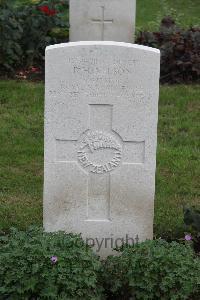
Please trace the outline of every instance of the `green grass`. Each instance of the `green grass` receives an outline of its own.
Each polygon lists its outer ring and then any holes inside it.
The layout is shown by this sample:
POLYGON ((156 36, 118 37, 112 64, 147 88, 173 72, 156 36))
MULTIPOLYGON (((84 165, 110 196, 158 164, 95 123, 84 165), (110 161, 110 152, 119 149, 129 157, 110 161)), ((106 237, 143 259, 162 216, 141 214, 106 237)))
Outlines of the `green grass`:
MULTIPOLYGON (((1 142, 0 153, 0 229, 5 230, 12 226, 24 228, 31 224, 42 225, 42 200, 43 178, 43 120, 44 84, 38 83, 7 81, 0 81, 0 138, 1 142)), ((198 150, 198 124, 199 120, 198 111, 200 107, 200 87, 192 85, 188 86, 181 85, 169 87, 162 86, 160 93, 158 143, 155 212, 155 232, 157 236, 174 236, 183 234, 182 204, 198 205, 199 201, 198 194, 198 177, 199 173, 198 150)))
POLYGON ((183 205, 200 205, 199 183, 200 167, 198 159, 199 159, 199 122, 200 96, 200 86, 181 86, 161 87, 160 92, 158 138, 157 161, 156 191, 155 212, 155 233, 164 235, 173 236, 183 231, 183 220, 182 209, 183 205))
POLYGON ((162 17, 168 15, 171 11, 173 14, 177 19, 178 23, 183 27, 188 27, 192 25, 200 25, 200 1, 198 0, 141 0, 137 0, 136 26, 139 28, 148 29, 158 29, 158 21, 160 21, 162 17))
POLYGON ((43 149, 43 84, 36 84, 11 81, 2 81, 0 84, 0 138, 1 142, 0 153, 0 228, 8 228, 10 225, 24 227, 28 224, 33 223, 41 224, 42 216, 42 201, 43 149))

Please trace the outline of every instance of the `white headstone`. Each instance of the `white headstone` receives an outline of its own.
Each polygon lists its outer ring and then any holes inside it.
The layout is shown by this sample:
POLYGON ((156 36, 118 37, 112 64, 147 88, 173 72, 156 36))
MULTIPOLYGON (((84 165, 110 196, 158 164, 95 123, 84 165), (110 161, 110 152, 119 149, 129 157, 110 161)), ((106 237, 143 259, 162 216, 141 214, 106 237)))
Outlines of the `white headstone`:
POLYGON ((136 0, 70 0, 70 41, 109 41, 130 42, 134 42, 135 24, 136 4, 136 0))
POLYGON ((160 55, 159 50, 137 45, 114 42, 77 42, 79 43, 60 44, 47 47, 46 54, 46 93, 45 116, 45 163, 44 186, 44 226, 47 231, 63 230, 68 232, 81 233, 84 239, 89 239, 90 244, 95 244, 96 251, 103 257, 112 253, 112 248, 119 246, 123 239, 135 239, 144 240, 153 236, 154 191, 155 185, 156 153, 159 80, 160 55))

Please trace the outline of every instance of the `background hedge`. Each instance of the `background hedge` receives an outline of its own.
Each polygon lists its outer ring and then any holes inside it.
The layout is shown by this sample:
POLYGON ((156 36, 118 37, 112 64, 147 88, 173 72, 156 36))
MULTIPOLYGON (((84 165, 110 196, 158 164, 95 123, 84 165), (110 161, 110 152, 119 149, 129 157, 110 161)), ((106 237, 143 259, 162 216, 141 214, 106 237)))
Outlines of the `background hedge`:
MULTIPOLYGON (((1 32, 0 41, 0 76, 7 76, 21 78, 44 78, 44 52, 46 46, 62 42, 68 42, 69 29, 68 18, 68 1, 55 0, 41 1, 34 0, 30 1, 24 1, 19 5, 12 1, 1 0, 0 5, 0 28, 1 32)), ((200 81, 200 27, 197 26, 186 29, 176 26, 175 21, 177 19, 173 10, 169 10, 173 17, 167 16, 162 19, 159 31, 152 32, 141 30, 137 31, 136 43, 157 48, 161 50, 161 83, 187 83, 200 81)), ((168 11, 166 6, 165 11, 168 11)))

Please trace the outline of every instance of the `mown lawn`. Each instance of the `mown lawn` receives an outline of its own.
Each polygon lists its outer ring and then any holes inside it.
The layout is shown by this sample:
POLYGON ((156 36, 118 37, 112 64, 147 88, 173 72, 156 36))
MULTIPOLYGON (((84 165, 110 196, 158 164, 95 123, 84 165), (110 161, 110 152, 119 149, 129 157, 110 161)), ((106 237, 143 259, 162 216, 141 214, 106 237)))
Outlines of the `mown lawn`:
MULTIPOLYGON (((44 87, 43 83, 37 83, 10 81, 0 81, 0 138, 1 142, 0 153, 0 230, 6 230, 13 225, 24 229, 31 224, 42 224, 42 200, 43 178, 43 125, 44 87)), ((198 108, 200 108, 200 86, 187 86, 180 86, 166 87, 162 86, 160 93, 159 116, 158 144, 156 186, 155 217, 155 235, 160 236, 175 236, 183 234, 182 204, 199 204, 198 192, 198 177, 200 169, 198 159, 198 145, 199 121, 198 108)))
POLYGON ((158 26, 157 21, 161 19, 162 17, 167 15, 173 12, 173 14, 178 20, 178 21, 182 27, 188 27, 192 25, 200 25, 200 1, 198 0, 141 0, 137 0, 136 26, 139 28, 156 30, 158 26))

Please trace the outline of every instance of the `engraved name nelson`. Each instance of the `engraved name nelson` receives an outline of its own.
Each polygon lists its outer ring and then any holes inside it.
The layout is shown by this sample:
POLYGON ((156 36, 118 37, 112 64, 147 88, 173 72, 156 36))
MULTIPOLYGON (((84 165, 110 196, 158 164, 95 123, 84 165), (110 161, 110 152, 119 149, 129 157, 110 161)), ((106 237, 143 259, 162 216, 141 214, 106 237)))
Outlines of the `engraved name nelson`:
POLYGON ((87 130, 82 136, 79 143, 79 148, 77 154, 78 160, 81 166, 89 172, 100 174, 110 172, 119 166, 122 156, 122 146, 121 146, 118 138, 113 134, 107 133, 107 132, 87 130))

